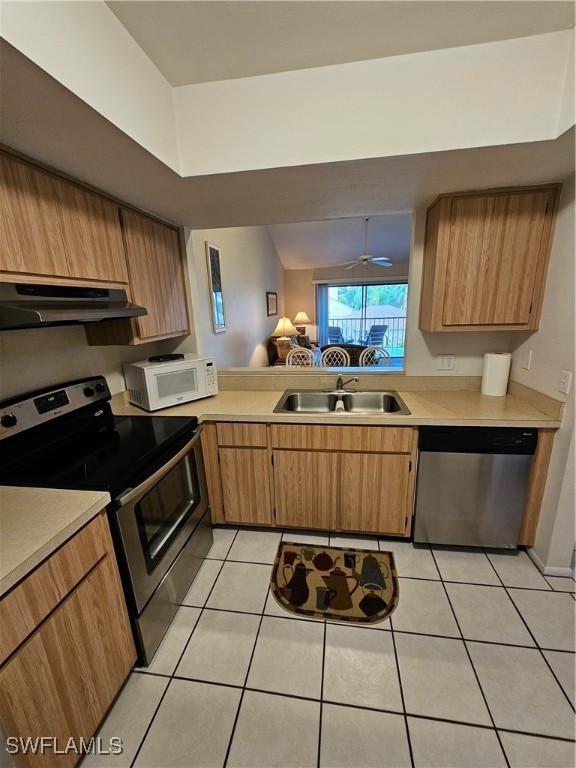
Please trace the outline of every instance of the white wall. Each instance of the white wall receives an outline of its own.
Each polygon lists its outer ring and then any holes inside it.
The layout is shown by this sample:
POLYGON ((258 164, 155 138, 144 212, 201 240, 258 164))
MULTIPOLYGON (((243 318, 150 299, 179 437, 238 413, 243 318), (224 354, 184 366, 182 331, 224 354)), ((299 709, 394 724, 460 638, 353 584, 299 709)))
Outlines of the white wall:
POLYGON ((87 2, 42 2, 2 0, 1 34, 7 41, 168 166, 185 176, 399 155, 557 138, 573 120, 571 48, 574 32, 569 30, 517 39, 255 77, 172 88, 102 0, 87 2))
POLYGON ((122 371, 122 363, 126 361, 136 361, 161 352, 171 351, 172 345, 168 342, 151 343, 135 346, 88 346, 83 328, 79 326, 56 327, 7 331, 0 332, 0 400, 6 399, 42 387, 92 375, 104 374, 113 395, 126 389, 122 371))
POLYGON ((317 330, 316 305, 315 298, 315 288, 313 283, 314 269, 302 269, 298 270, 285 270, 284 275, 284 307, 287 316, 293 321, 298 311, 305 311, 312 322, 306 326, 306 332, 313 339, 318 339, 317 330))
POLYGON ((576 373, 575 334, 575 200, 574 178, 571 183, 564 184, 560 202, 548 273, 540 326, 538 333, 513 335, 513 352, 511 378, 531 388, 566 402, 562 426, 556 433, 552 457, 534 549, 538 559, 549 568, 569 568, 575 539, 574 524, 574 458, 569 459, 570 447, 574 439, 575 401, 575 382, 568 397, 558 391, 563 369, 576 373), (532 349, 532 360, 530 370, 522 368, 526 352, 532 349))
POLYGON ((146 149, 174 170, 179 171, 179 159, 176 138, 173 89, 102 0, 87 2, 39 2, 2 0, 0 21, 2 37, 146 149))
POLYGON ((198 350, 204 354, 214 356, 218 367, 253 366, 268 366, 266 343, 283 311, 283 270, 274 245, 266 227, 239 228, 193 231, 189 235, 187 247, 198 350), (211 325, 207 267, 205 251, 205 240, 220 247, 220 260, 227 332, 214 334, 211 325), (277 292, 279 315, 268 317, 266 313, 266 291, 277 292))
POLYGON ((184 176, 400 155, 550 139, 559 136, 559 115, 566 96, 565 85, 573 31, 563 31, 517 39, 262 76, 183 86, 175 89, 176 121, 184 176))

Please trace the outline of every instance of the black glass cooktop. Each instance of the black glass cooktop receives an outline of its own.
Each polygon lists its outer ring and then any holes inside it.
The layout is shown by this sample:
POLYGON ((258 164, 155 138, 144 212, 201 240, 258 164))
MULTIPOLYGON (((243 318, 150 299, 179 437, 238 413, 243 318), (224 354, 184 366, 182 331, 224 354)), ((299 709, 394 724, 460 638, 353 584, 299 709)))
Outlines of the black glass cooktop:
POLYGON ((105 414, 97 428, 89 424, 60 422, 49 429, 41 429, 3 441, 0 447, 0 484, 86 490, 107 490, 113 498, 131 487, 135 487, 164 463, 190 440, 197 425, 197 419, 193 417, 133 416, 113 416, 106 403, 105 414))

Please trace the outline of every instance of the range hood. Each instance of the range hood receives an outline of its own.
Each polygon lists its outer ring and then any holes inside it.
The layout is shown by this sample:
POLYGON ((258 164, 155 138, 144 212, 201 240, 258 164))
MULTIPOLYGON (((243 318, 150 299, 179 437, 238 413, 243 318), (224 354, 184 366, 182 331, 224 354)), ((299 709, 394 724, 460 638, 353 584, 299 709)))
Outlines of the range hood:
POLYGON ((148 311, 143 307, 130 303, 124 290, 90 286, 49 285, 17 283, 0 283, 0 330, 11 330, 40 327, 89 323, 112 319, 130 318, 146 315, 148 311))

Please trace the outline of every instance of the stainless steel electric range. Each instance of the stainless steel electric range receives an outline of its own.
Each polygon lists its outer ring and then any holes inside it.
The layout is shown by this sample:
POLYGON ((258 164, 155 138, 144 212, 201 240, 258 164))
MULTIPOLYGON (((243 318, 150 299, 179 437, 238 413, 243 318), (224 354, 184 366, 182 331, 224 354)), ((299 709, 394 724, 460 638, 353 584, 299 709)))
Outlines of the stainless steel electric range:
POLYGON ((112 499, 107 511, 141 664, 149 663, 213 541, 200 439, 200 429, 196 418, 155 415, 114 416, 110 407, 110 392, 104 376, 91 376, 34 391, 0 402, 0 485, 108 491, 112 499))

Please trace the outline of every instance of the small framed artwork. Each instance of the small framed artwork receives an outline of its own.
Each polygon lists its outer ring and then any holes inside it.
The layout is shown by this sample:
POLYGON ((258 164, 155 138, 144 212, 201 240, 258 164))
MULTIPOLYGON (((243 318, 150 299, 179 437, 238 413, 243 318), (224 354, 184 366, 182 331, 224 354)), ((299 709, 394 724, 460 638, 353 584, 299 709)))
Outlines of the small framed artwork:
POLYGON ((210 297, 213 332, 217 333, 226 332, 226 327, 225 314, 222 285, 220 263, 220 248, 206 241, 205 243, 210 297))
POLYGON ((266 296, 267 314, 269 316, 277 315, 277 293, 273 292, 266 292, 266 296))

